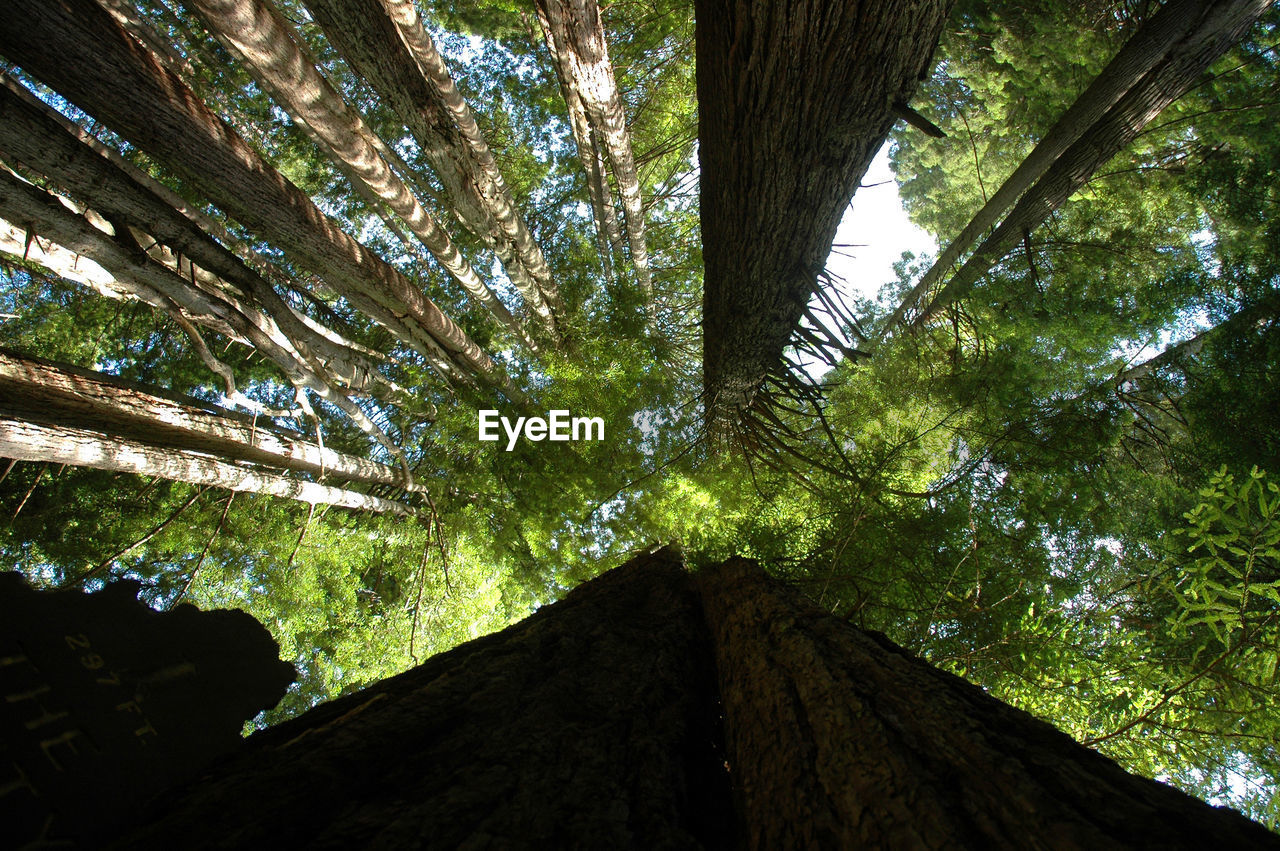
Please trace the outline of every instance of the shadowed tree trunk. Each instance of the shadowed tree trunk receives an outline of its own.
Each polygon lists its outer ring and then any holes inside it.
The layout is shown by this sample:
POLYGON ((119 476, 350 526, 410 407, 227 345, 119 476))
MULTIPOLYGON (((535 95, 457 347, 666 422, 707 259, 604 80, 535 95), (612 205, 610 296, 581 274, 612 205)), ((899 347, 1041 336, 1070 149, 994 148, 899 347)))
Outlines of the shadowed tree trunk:
POLYGON ((160 800, 149 821, 118 840, 118 847, 149 848, 280 845, 409 847, 1096 848, 1280 847, 1280 839, 1232 811, 1213 808, 1166 786, 1124 773, 1116 764, 966 683, 808 604, 747 560, 733 560, 693 578, 670 549, 636 558, 505 631, 461 646, 416 668, 253 737, 241 754, 200 783, 160 800))
POLYGON ((157 820, 118 842, 128 848, 275 847, 341 848, 365 847, 643 848, 730 845, 727 781, 715 727, 714 680, 694 584, 674 555, 644 556, 579 589, 506 631, 471 642, 411 670, 253 737, 242 755, 210 781, 160 805, 157 820))
POLYGON ((852 3, 845 0, 803 0, 791 3, 758 3, 747 0, 697 0, 696 45, 704 284, 704 382, 709 420, 733 420, 737 409, 749 406, 766 375, 776 369, 816 285, 844 210, 896 118, 895 103, 906 104, 928 67, 950 4, 949 0, 907 0, 891 3, 852 3))

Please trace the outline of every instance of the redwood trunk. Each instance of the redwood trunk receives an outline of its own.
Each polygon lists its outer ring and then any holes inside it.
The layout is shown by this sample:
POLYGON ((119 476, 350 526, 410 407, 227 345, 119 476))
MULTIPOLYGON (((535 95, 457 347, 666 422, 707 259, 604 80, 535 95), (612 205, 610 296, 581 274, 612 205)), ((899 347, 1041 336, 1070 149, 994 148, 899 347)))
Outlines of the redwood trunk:
POLYGON ((546 260, 515 205, 492 154, 474 118, 410 0, 307 0, 307 6, 330 40, 356 72, 365 78, 413 134, 444 188, 460 221, 495 251, 516 286, 550 333, 558 334, 552 307, 560 300, 546 260))
POLYGON ((397 334, 443 370, 458 377, 451 364, 481 377, 520 402, 526 397, 470 337, 400 273, 348 235, 202 103, 198 96, 91 0, 10 0, 6 14, 0 16, 0 52, 184 178, 220 207, 322 277, 356 307, 397 334))
POLYGON ((38 461, 150 476, 236 491, 283 497, 313 504, 325 504, 379 513, 416 516, 417 510, 397 502, 343 489, 288 477, 215 459, 203 454, 180 449, 166 448, 86 429, 36 423, 10 417, 0 400, 0 457, 29 461, 38 461))
POLYGON ((906 0, 890 3, 807 0, 785 3, 760 3, 749 0, 697 0, 696 45, 704 284, 704 379, 709 420, 734 419, 736 410, 749 405, 766 375, 779 367, 782 355, 818 282, 845 207, 896 118, 894 103, 907 103, 928 67, 950 4, 949 0, 906 0))
POLYGON ((1007 216, 912 322, 912 328, 921 326, 936 313, 966 295, 977 281, 1031 230, 1039 226, 1086 183, 1100 167, 1126 147, 1165 108, 1189 89, 1219 56, 1241 39, 1261 14, 1272 5, 1271 0, 1224 0, 1207 6, 1194 29, 1174 45, 1156 65, 1052 164, 1020 199, 1007 216))
POLYGON ((636 559, 510 628, 431 659, 416 669, 325 705, 252 739, 242 755, 212 778, 157 808, 155 821, 121 840, 118 847, 167 849, 211 847, 402 848, 684 848, 730 844, 727 785, 723 757, 716 748, 713 675, 693 582, 676 557, 661 554, 636 559))
POLYGON ((884 324, 881 335, 888 333, 947 270, 951 269, 970 246, 999 221, 999 217, 1019 199, 1072 144, 1091 129, 1115 103, 1144 78, 1158 63, 1166 61, 1171 53, 1186 47, 1185 40, 1208 20, 1212 20, 1224 3, 1206 3, 1201 0, 1174 0, 1165 5, 1132 36, 1088 87, 1059 118, 1034 148, 934 262, 932 266, 884 324))
POLYGON ((197 451, 220 457, 347 480, 383 484, 422 492, 423 486, 406 483, 403 473, 392 467, 330 449, 275 429, 270 422, 222 411, 176 394, 158 395, 157 390, 105 374, 0 350, 0 411, 9 416, 38 423, 89 428, 140 441, 156 446, 197 451))
POLYGON ((806 603, 748 560, 733 560, 692 580, 671 550, 638 557, 501 633, 470 642, 397 677, 325 705, 251 739, 241 755, 181 794, 167 796, 146 824, 119 840, 119 847, 408 847, 1098 848, 1280 847, 1280 840, 1232 811, 1214 808, 1156 782, 1128 775, 1109 760, 964 682, 806 603))

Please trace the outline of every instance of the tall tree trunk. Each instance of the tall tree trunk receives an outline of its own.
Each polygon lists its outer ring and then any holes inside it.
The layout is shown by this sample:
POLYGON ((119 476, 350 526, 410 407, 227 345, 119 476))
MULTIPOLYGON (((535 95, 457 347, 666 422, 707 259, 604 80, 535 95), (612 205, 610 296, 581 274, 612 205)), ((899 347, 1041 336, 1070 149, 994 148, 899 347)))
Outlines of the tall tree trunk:
POLYGON ((496 162, 472 114, 410 0, 307 0, 307 5, 329 39, 355 71, 367 80, 412 133, 442 184, 460 221, 495 251, 515 285, 551 334, 557 334, 554 308, 559 302, 558 292, 544 256, 515 205, 496 162))
POLYGON ((290 25, 267 0, 192 0, 192 4, 215 34, 334 162, 355 181, 362 183, 405 222, 447 272, 455 278, 466 291, 531 348, 537 349, 522 325, 480 277, 450 237, 379 152, 374 135, 357 112, 320 75, 307 51, 298 42, 290 25))
POLYGON ((192 264, 221 279, 221 285, 266 314, 306 363, 332 387, 367 393, 391 401, 402 402, 407 394, 383 376, 367 350, 306 319, 285 302, 262 275, 213 239, 205 229, 217 226, 161 184, 88 140, 92 139, 12 80, 3 79, 0 84, 0 153, 92 208, 111 221, 140 229, 147 236, 138 243, 150 246, 147 253, 167 264, 176 262, 177 271, 194 285, 204 276, 192 264), (165 245, 173 257, 161 259, 165 245))
POLYGON ((292 478, 219 460, 188 450, 165 448, 85 429, 34 423, 10 417, 5 410, 4 400, 0 400, 0 457, 92 468, 150 476, 237 491, 284 497, 314 504, 325 504, 378 513, 389 513, 404 516, 417 516, 417 510, 398 502, 326 485, 292 478))
POLYGON ((387 680, 253 737, 242 756, 205 784, 156 809, 155 820, 118 841, 123 848, 203 847, 211 843, 210 824, 223 825, 216 840, 240 847, 294 846, 333 848, 375 845, 386 848, 436 847, 641 848, 731 845, 724 757, 718 752, 713 675, 693 582, 676 557, 661 554, 638 558, 501 633, 478 639, 387 680))
POLYGON ((891 332, 914 306, 977 239, 997 223, 1001 215, 1046 172, 1071 145, 1091 130, 1103 115, 1160 63, 1168 61, 1170 56, 1186 48, 1184 41, 1208 21, 1213 21, 1227 3, 1207 3, 1202 0, 1174 0, 1165 5, 1139 28, 1088 87, 1058 119, 1015 170, 938 257, 922 278, 881 327, 879 338, 891 332))
POLYGON ((816 287, 843 211, 896 118, 894 103, 907 103, 928 67, 950 4, 949 0, 918 0, 877 4, 822 0, 761 4, 750 0, 697 0, 696 43, 704 284, 704 383, 709 421, 735 421, 738 410, 749 406, 767 374, 780 368, 782 355, 816 287))
POLYGON ((695 583, 671 550, 637 557, 501 633, 463 645, 411 671, 325 705, 251 738, 243 752, 200 783, 163 799, 144 823, 116 841, 128 848, 204 847, 216 841, 241 847, 304 843, 309 847, 549 847, 954 848, 1280 847, 1280 839, 1231 811, 1216 809, 1161 784, 1126 774, 1116 764, 975 688, 810 605, 742 559, 704 571, 695 583), (727 752, 719 745, 722 714, 727 752))
MULTIPOLYGON (((1241 39, 1261 14, 1273 4, 1268 0, 1222 0, 1205 6, 1193 29, 1171 46, 1167 54, 1053 162, 1034 185, 1024 193, 1004 220, 911 322, 911 327, 920 327, 941 310, 965 295, 983 274, 1090 179, 1096 170, 1129 144, 1162 110, 1188 90, 1220 55, 1241 39)), ((942 273, 930 270, 935 281, 942 273)))
POLYGON ((229 127, 218 119, 182 81, 162 67, 152 53, 125 33, 115 21, 92 0, 10 0, 8 13, 0 17, 0 52, 179 175, 225 211, 290 254, 292 259, 315 272, 361 311, 382 324, 456 380, 460 371, 476 375, 521 403, 526 397, 472 339, 403 275, 349 236, 229 127))
POLYGON ((258 405, 237 391, 232 370, 213 355, 195 326, 199 325, 255 348, 279 368, 297 391, 310 390, 345 412, 360 428, 397 456, 399 449, 342 390, 330 383, 323 367, 308 363, 270 318, 212 287, 205 291, 195 285, 201 278, 192 268, 190 278, 180 275, 181 259, 173 256, 173 268, 155 262, 139 245, 124 225, 118 231, 99 217, 91 222, 92 210, 81 216, 67 209, 59 199, 0 170, 0 219, 21 222, 28 232, 48 236, 64 246, 95 261, 113 276, 109 287, 163 311, 180 325, 207 366, 225 381, 227 395, 254 409, 258 405))
POLYGON ((1280 290, 1272 290, 1254 303, 1238 311, 1216 325, 1199 333, 1188 339, 1168 347, 1159 354, 1123 370, 1114 377, 1113 382, 1116 386, 1129 382, 1136 382, 1153 372, 1175 363, 1184 358, 1194 357, 1211 341, 1242 333, 1251 328, 1257 328, 1280 317, 1280 290))
POLYGON ((726 748, 750 848, 1115 848, 1280 847, 1280 839, 1233 812, 1216 809, 1157 782, 1127 774, 1112 761, 1080 745, 1056 729, 987 695, 983 690, 910 655, 880 635, 863 632, 820 609, 770 578, 754 563, 739 558, 701 576, 702 599, 712 635, 725 718, 726 748))
MULTIPOLYGON (((590 186, 599 155, 594 139, 602 138, 621 197, 632 263, 652 318, 654 309, 652 280, 645 237, 643 201, 623 105, 609 57, 600 11, 595 0, 536 0, 538 16, 571 113, 571 125, 576 104, 580 104, 591 132, 583 140, 580 128, 575 128, 575 137, 590 186)), ((607 192, 607 181, 600 179, 601 206, 612 205, 607 192)), ((607 228, 607 223, 597 219, 597 228, 607 228)), ((593 194, 593 209, 598 202, 593 194)))
POLYGON ((388 485, 412 491, 426 491, 423 486, 409 483, 398 469, 309 442, 296 433, 291 435, 275 428, 271 422, 216 409, 194 399, 148 387, 102 373, 0 350, 0 402, 8 416, 39 423, 75 427, 90 427, 158 446, 205 452, 214 456, 347 480, 388 485))

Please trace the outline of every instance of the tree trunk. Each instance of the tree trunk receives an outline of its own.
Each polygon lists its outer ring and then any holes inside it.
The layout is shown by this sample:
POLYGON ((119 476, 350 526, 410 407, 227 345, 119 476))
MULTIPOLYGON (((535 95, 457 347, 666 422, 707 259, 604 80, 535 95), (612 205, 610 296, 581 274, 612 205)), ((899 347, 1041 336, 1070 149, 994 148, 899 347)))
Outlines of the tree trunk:
POLYGON ((1224 3, 1206 3, 1202 0, 1172 0, 1141 26, 1086 89, 1061 116, 1014 171, 938 257, 922 278, 883 325, 878 336, 882 337, 899 324, 905 315, 960 258, 978 238, 996 224, 1002 214, 1045 173, 1070 146, 1088 132, 1110 108, 1159 63, 1167 61, 1171 54, 1186 48, 1179 44, 1212 17, 1224 3))
POLYGON ((224 411, 178 394, 170 394, 102 373, 0 350, 0 405, 9 416, 34 422, 104 430, 156 446, 193 450, 221 457, 347 480, 388 485, 414 491, 426 491, 422 486, 405 482, 404 474, 392 467, 321 446, 274 428, 272 423, 224 411))
POLYGON ((558 336, 553 307, 560 299, 545 259, 513 201, 494 158, 474 118, 419 17, 415 5, 407 0, 307 0, 308 8, 329 39, 355 71, 367 80, 412 133, 442 184, 460 221, 495 251, 514 283, 549 332, 558 336))
MULTIPOLYGON (((84 278, 103 293, 115 292, 136 298, 166 313, 179 324, 206 365, 223 379, 228 396, 256 411, 262 407, 238 391, 232 370, 213 355, 195 325, 199 325, 254 348, 279 367, 296 390, 311 390, 346 413, 359 427, 395 455, 400 450, 354 401, 333 384, 322 365, 308 362, 270 317, 246 306, 213 285, 203 289, 195 285, 203 277, 193 268, 183 269, 181 258, 153 247, 153 251, 172 265, 157 264, 137 243, 123 224, 118 231, 90 210, 82 216, 67 209, 59 199, 0 170, 0 218, 21 223, 32 233, 48 236, 77 253, 89 258, 111 273, 112 280, 104 287, 94 282, 98 276, 84 278)), ((12 232, 0 221, 0 238, 12 232)), ((55 251, 40 259, 62 259, 55 251)), ((75 279, 79 279, 74 268, 66 271, 75 279)), ((24 249, 22 256, 27 259, 32 252, 24 249)))
POLYGON ((313 504, 325 504, 379 513, 389 513, 404 516, 417 516, 417 510, 398 502, 312 482, 289 478, 223 461, 182 449, 164 448, 84 429, 28 422, 9 417, 5 400, 0 400, 0 457, 29 461, 38 461, 144 475, 237 491, 284 497, 313 504))
POLYGON ((457 370, 473 373, 521 403, 526 397, 472 339, 403 275, 349 236, 200 101, 198 96, 91 0, 10 0, 8 13, 0 17, 0 52, 188 181, 222 209, 290 254, 292 260, 314 271, 362 312, 384 325, 454 379, 461 378, 457 370))
POLYGON ((1014 246, 1086 184, 1096 170, 1134 140, 1146 125, 1194 84, 1214 60, 1242 38, 1258 17, 1272 5, 1271 0, 1225 0, 1207 5, 1203 15, 1196 20, 1196 27, 1171 47, 1168 54, 1057 159, 1019 200, 1007 217, 981 245, 911 323, 912 327, 921 327, 929 318, 965 295, 983 274, 1014 246))
MULTIPOLYGON (((306 362, 328 384, 358 392, 366 392, 389 401, 401 401, 405 393, 381 375, 369 351, 302 317, 288 305, 262 275, 212 238, 205 230, 219 228, 169 189, 106 149, 13 81, 4 78, 0 87, 0 151, 30 172, 46 178, 61 191, 92 207, 109 220, 143 230, 149 255, 157 259, 166 245, 177 262, 181 274, 194 285, 203 276, 192 268, 192 263, 221 279, 224 287, 266 314, 306 362)), ((53 271, 76 280, 74 269, 59 267, 53 271)), ((87 282, 100 292, 105 290, 99 283, 87 282)), ((37 261, 49 267, 52 256, 37 261)))
POLYGON ((594 140, 598 137, 603 140, 622 201, 626 231, 632 260, 651 318, 654 312, 653 289, 646 242, 642 196, 623 105, 609 57, 599 8, 595 0, 536 0, 538 15, 574 123, 574 111, 579 105, 589 127, 585 140, 575 123, 575 138, 590 186, 598 184, 591 198, 596 213, 598 233, 608 234, 608 219, 602 220, 605 208, 613 205, 607 191, 608 185, 598 170, 600 156, 594 140))
POLYGON ((155 820, 117 842, 127 848, 273 847, 342 848, 358 847, 665 848, 730 845, 727 781, 715 725, 714 678, 693 583, 677 557, 646 555, 578 589, 508 630, 471 642, 397 676, 253 737, 241 756, 214 777, 155 808, 155 820))
POLYGON ((192 4, 210 28, 297 123, 354 182, 362 183, 408 225, 441 265, 475 299, 530 348, 536 348, 523 326, 476 272, 446 232, 383 157, 371 131, 357 112, 320 75, 307 51, 299 45, 289 24, 267 0, 193 0, 192 4))
POLYGON ((950 4, 949 0, 920 0, 876 4, 826 0, 763 4, 744 0, 697 0, 696 43, 704 284, 704 383, 709 421, 736 420, 736 411, 749 405, 767 374, 780 368, 782 355, 814 291, 844 209, 896 118, 894 103, 907 103, 928 66, 950 4))
POLYGON ((701 576, 702 600, 712 635, 725 718, 726 749, 750 848, 1116 848, 1280 847, 1280 839, 1232 811, 1214 808, 1160 783, 1128 774, 1112 761, 1080 745, 1052 727, 987 695, 982 689, 916 659, 880 635, 863 632, 805 601, 799 595, 767 577, 756 564, 739 558, 701 576))
POLYGON ((1236 312, 1218 324, 1176 344, 1171 345, 1159 354, 1127 368, 1116 375, 1113 381, 1117 387, 1127 382, 1136 382, 1153 372, 1175 363, 1184 358, 1194 357, 1212 340, 1242 333, 1251 328, 1257 328, 1268 322, 1280 317, 1280 291, 1271 290, 1254 303, 1236 312))
POLYGON ((956 848, 1280 847, 1280 839, 1231 811, 1214 808, 1154 781, 1138 778, 1037 720, 806 603, 746 560, 734 560, 691 579, 672 550, 635 558, 511 628, 436 657, 416 669, 320 707, 251 738, 241 754, 197 784, 163 799, 140 826, 117 839, 117 848, 297 845, 312 847, 549 847, 956 848))

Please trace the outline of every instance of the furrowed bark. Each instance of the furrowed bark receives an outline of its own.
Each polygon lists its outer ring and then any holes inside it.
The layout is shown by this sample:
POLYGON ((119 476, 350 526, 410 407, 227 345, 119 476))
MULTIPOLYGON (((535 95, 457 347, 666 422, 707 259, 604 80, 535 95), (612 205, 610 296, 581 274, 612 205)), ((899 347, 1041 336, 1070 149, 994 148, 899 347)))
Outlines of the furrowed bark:
POLYGON ((1209 806, 1161 783, 1132 775, 1049 725, 992 698, 980 688, 917 659, 878 634, 864 632, 818 608, 770 577, 753 561, 735 559, 699 574, 702 601, 715 651, 730 772, 744 824, 746 848, 1009 848, 1038 849, 1280 847, 1280 839, 1234 812, 1209 806))
POLYGON ((36 424, 11 417, 5 410, 4 400, 0 400, 0 456, 19 460, 38 461, 153 476, 200 485, 208 485, 234 491, 284 497, 313 504, 322 504, 403 516, 418 516, 417 510, 397 502, 316 483, 294 479, 225 462, 184 450, 156 447, 135 441, 78 428, 36 424))
MULTIPOLYGON (((642 196, 623 105, 609 58, 602 20, 595 0, 536 0, 538 16, 568 103, 574 99, 581 104, 592 133, 587 139, 590 151, 578 140, 579 152, 590 183, 594 167, 587 161, 599 156, 592 137, 596 132, 602 138, 623 205, 625 226, 632 261, 652 319, 654 313, 653 288, 646 243, 642 196)), ((613 203, 605 197, 602 202, 607 205, 613 203)), ((607 181, 601 180, 602 187, 607 188, 607 181)))
POLYGON ((192 0, 191 5, 198 11, 212 32, 230 49, 330 158, 339 164, 348 175, 362 183, 405 222, 447 272, 523 342, 536 349, 521 324, 478 275, 450 237, 379 152, 372 133, 357 112, 320 75, 307 51, 297 42, 291 26, 267 0, 192 0))
POLYGON ((442 184, 460 221, 495 251, 515 285, 552 337, 558 339, 555 310, 559 303, 558 292, 546 260, 515 205, 485 139, 410 0, 306 0, 314 18, 350 66, 374 87, 414 136, 442 184))
POLYGON ((1178 48, 1179 43, 1215 14, 1222 3, 1206 3, 1202 0, 1172 0, 1141 26, 1103 70, 1052 126, 1034 148, 942 253, 882 326, 878 338, 889 333, 980 236, 996 224, 1002 214, 1045 173, 1056 160, 1149 72, 1178 48))
POLYGON ((737 420, 737 411, 750 405, 766 375, 781 368, 781 357, 816 287, 841 216, 867 167, 896 119, 894 103, 908 103, 921 77, 926 73, 950 3, 944 0, 875 4, 814 0, 785 4, 762 4, 739 0, 697 0, 696 45, 701 173, 701 212, 704 264, 704 384, 708 419, 713 423, 737 420))
POLYGON ((252 738, 241 754, 150 813, 153 820, 117 838, 113 847, 136 849, 201 847, 214 835, 237 848, 301 844, 309 848, 371 847, 650 848, 734 847, 725 767, 717 746, 714 679, 692 582, 677 558, 666 551, 638 557, 502 632, 469 642, 410 671, 328 704, 252 738))
POLYGON ((1041 178, 1019 199, 1006 218, 977 249, 909 325, 917 329, 944 308, 966 295, 978 280, 1019 241, 1084 186, 1097 170, 1129 144, 1161 111, 1190 88, 1219 56, 1242 38, 1260 15, 1273 4, 1267 0, 1222 0, 1206 7, 1195 28, 1171 47, 1168 54, 1135 84, 1046 170, 1041 178))
POLYGON ((308 847, 805 848, 1018 848, 1039 849, 1280 847, 1280 839, 1234 812, 1211 807, 1161 784, 1126 774, 1114 763, 964 682, 808 604, 740 558, 689 577, 675 552, 662 549, 606 573, 518 624, 435 657, 414 669, 319 707, 251 738, 240 753, 212 768, 202 780, 164 797, 109 846, 133 849, 209 846, 266 847, 302 843, 308 847))
POLYGON ((158 395, 155 389, 102 373, 0 350, 0 395, 9 414, 30 422, 71 427, 110 424, 112 433, 156 446, 201 451, 215 456, 354 481, 390 485, 424 493, 425 487, 406 482, 399 469, 336 451, 274 429, 269 422, 230 414, 175 394, 158 395))
POLYGON ((180 79, 163 69, 148 49, 133 40, 91 0, 10 0, 11 13, 0 17, 0 52, 191 183, 216 204, 317 274, 361 311, 391 330, 457 381, 469 371, 522 404, 527 398, 462 330, 405 277, 351 237, 219 119, 199 99, 180 79))

